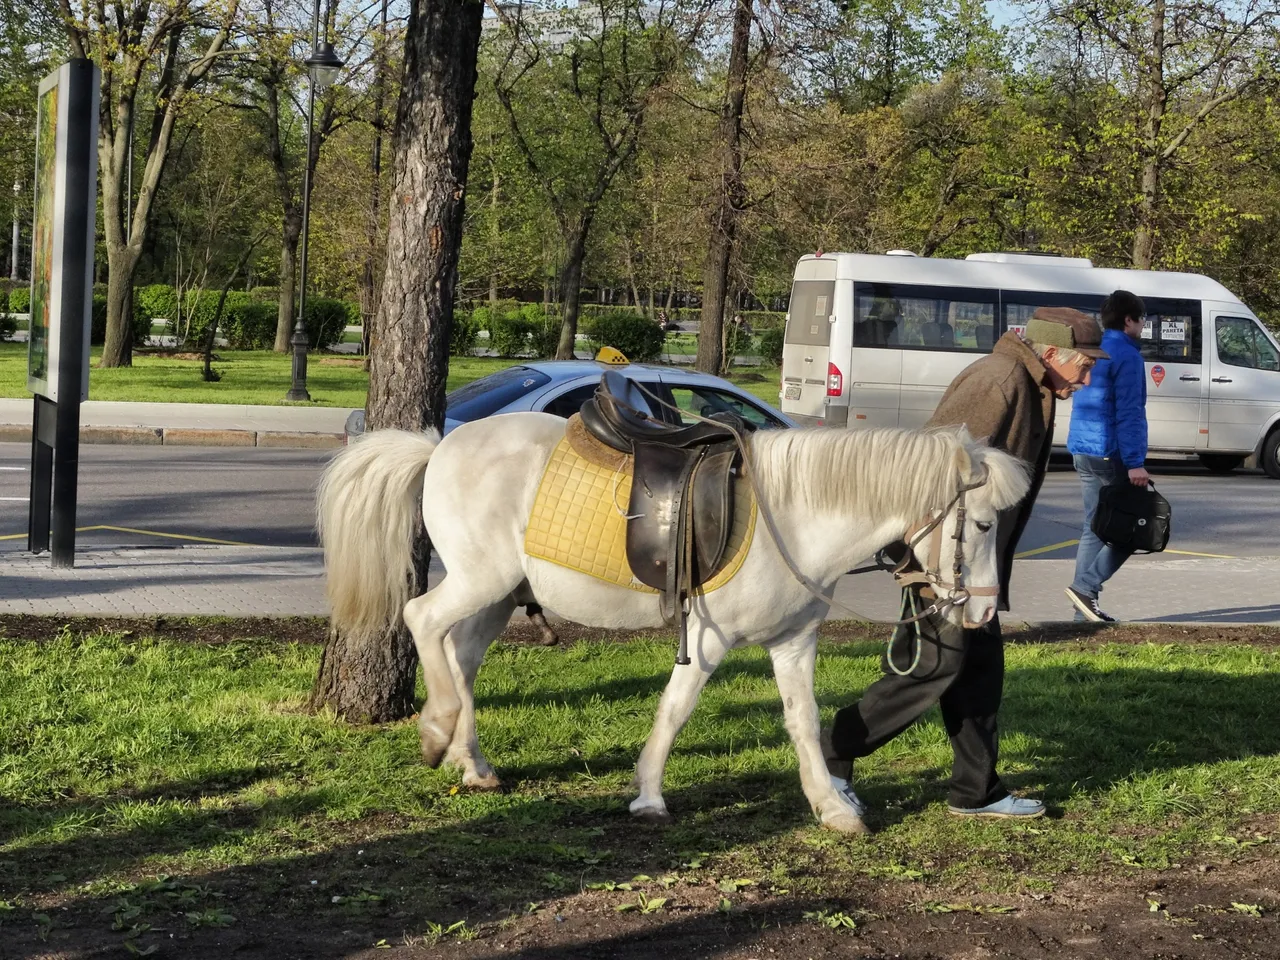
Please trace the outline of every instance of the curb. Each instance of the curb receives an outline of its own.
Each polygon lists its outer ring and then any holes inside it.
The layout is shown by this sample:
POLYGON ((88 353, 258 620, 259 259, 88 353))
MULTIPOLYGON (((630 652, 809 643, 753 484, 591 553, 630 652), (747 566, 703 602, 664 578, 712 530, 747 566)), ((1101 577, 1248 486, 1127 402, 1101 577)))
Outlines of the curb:
MULTIPOLYGON (((80 430, 80 442, 84 444, 196 446, 233 447, 258 447, 282 449, 333 449, 345 446, 345 435, 340 433, 269 431, 225 429, 93 426, 82 426, 80 430)), ((27 443, 31 442, 31 426, 18 424, 0 424, 0 442, 14 442, 27 443)))

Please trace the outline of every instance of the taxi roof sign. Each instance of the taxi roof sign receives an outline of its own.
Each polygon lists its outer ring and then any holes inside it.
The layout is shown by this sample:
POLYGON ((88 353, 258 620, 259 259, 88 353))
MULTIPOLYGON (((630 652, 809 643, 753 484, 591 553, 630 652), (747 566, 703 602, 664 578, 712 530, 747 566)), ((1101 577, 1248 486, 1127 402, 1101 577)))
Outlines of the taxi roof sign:
POLYGON ((605 346, 600 349, 594 358, 596 362, 612 365, 628 365, 629 361, 622 352, 613 347, 605 346))

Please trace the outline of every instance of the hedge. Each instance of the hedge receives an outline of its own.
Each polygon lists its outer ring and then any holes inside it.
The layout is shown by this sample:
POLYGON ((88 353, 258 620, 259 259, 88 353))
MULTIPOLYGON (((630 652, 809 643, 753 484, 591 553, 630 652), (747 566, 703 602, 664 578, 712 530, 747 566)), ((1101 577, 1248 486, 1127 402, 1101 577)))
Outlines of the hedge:
POLYGON ((657 360, 661 355, 665 341, 665 334, 655 322, 630 310, 624 310, 587 318, 582 325, 594 352, 605 346, 609 346, 619 350, 631 361, 642 362, 657 360))
POLYGON ((783 358, 784 330, 780 325, 761 332, 759 343, 759 349, 761 358, 768 363, 780 366, 783 358))

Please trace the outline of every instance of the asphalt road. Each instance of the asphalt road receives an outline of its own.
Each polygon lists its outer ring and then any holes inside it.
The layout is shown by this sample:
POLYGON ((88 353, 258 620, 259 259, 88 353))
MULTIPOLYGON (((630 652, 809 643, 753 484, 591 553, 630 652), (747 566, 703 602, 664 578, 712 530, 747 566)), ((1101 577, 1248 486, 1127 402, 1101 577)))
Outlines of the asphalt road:
MULTIPOLYGON (((78 526, 125 528, 81 530, 77 542, 94 545, 170 545, 207 539, 257 545, 298 546, 314 545, 313 510, 315 483, 330 452, 321 451, 85 445, 81 450, 78 526)), ((1215 477, 1196 465, 1155 464, 1157 486, 1174 508, 1173 550, 1238 557, 1280 555, 1280 484, 1255 471, 1215 477)), ((1079 483, 1069 467, 1055 467, 1047 478, 1019 550, 1048 560, 1072 557, 1080 523, 1079 483)), ((25 549, 29 447, 24 444, 0 444, 0 537, 0 549, 25 549)))

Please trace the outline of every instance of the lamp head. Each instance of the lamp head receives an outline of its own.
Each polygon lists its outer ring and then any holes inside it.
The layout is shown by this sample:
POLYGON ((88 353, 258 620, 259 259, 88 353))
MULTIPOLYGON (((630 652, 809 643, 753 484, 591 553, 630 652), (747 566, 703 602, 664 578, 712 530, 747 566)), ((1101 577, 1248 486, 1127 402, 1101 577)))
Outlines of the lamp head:
POLYGON ((311 54, 304 62, 318 90, 326 90, 336 79, 345 62, 337 56, 331 43, 325 42, 319 42, 311 54))

